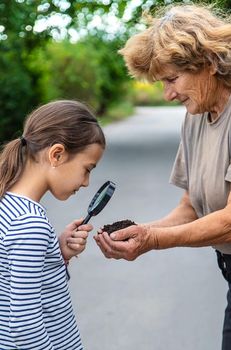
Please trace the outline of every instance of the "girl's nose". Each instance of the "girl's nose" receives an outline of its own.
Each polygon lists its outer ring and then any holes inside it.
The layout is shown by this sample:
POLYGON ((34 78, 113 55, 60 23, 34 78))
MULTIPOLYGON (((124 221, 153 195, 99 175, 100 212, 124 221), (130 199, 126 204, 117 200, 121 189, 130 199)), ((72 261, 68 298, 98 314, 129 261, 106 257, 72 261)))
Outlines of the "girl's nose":
POLYGON ((85 178, 82 184, 83 187, 88 187, 89 183, 89 176, 86 178, 85 178))

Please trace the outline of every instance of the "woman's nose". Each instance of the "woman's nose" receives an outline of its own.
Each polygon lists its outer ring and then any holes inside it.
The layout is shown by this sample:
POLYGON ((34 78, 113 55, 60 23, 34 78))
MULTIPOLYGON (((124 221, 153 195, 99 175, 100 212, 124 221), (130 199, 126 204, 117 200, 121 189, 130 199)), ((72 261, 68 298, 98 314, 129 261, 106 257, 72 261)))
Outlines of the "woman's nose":
POLYGON ((177 96, 177 94, 173 88, 174 87, 172 87, 169 85, 164 84, 164 99, 168 101, 173 101, 177 96))

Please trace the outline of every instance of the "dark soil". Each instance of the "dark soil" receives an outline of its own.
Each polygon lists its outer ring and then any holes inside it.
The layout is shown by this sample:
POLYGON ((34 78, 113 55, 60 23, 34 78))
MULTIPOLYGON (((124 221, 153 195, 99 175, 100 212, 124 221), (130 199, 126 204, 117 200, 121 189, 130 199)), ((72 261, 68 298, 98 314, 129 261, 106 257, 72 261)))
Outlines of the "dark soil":
POLYGON ((136 223, 130 220, 126 219, 126 220, 119 221, 112 223, 114 224, 110 224, 104 225, 104 227, 102 229, 103 231, 108 233, 109 235, 113 232, 118 230, 123 229, 132 225, 136 225, 136 223))

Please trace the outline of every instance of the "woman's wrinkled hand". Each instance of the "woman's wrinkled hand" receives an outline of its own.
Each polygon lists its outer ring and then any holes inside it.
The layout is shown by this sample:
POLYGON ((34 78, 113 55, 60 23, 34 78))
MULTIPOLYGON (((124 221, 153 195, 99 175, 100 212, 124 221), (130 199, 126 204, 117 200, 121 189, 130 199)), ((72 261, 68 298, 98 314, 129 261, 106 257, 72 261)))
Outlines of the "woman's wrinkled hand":
POLYGON ((88 224, 80 225, 83 221, 82 217, 81 219, 76 220, 66 226, 65 230, 60 234, 59 238, 59 242, 61 251, 63 258, 66 262, 70 260, 72 257, 77 256, 85 250, 88 236, 88 234, 93 228, 92 224, 88 224))
POLYGON ((133 225, 126 228, 113 232, 110 236, 107 232, 103 232, 101 228, 97 234, 94 238, 97 244, 103 253, 107 258, 122 259, 132 261, 142 254, 152 249, 153 249, 152 242, 152 238, 149 233, 148 229, 144 226, 140 225, 133 225))

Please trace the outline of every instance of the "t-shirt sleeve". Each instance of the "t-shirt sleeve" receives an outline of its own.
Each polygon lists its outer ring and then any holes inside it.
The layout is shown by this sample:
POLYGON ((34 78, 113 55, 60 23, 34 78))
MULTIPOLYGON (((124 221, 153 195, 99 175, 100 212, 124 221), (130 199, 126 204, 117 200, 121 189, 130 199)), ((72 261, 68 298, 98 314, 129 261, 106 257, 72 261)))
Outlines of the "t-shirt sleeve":
MULTIPOLYGON (((230 162, 230 163, 227 169, 225 176, 225 181, 231 182, 231 159, 230 162)), ((230 136, 231 131, 229 131, 228 142, 229 142, 228 146, 229 144, 228 150, 229 154, 229 158, 230 160, 231 158, 231 134, 230 136)))
POLYGON ((182 142, 181 141, 178 150, 173 167, 170 177, 170 178, 169 182, 174 185, 184 189, 187 190, 188 188, 188 182, 186 168, 183 146, 182 142))
POLYGON ((186 190, 188 190, 188 183, 187 168, 185 152, 184 146, 185 130, 186 130, 187 118, 188 114, 186 113, 182 126, 181 131, 181 139, 176 156, 170 176, 169 181, 169 183, 186 190))
POLYGON ((229 182, 231 182, 231 163, 228 168, 225 176, 225 180, 229 182))
POLYGON ((40 349, 54 350, 50 341, 44 324, 41 297, 42 278, 43 274, 44 262, 46 254, 49 244, 53 238, 50 226, 44 218, 26 216, 17 219, 13 222, 4 240, 5 248, 8 256, 10 277, 10 285, 11 291, 10 296, 10 308, 11 310, 9 322, 12 338, 14 342, 22 350, 40 349))

